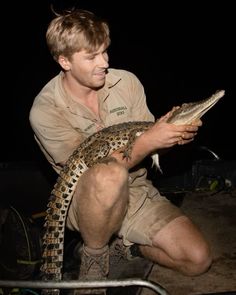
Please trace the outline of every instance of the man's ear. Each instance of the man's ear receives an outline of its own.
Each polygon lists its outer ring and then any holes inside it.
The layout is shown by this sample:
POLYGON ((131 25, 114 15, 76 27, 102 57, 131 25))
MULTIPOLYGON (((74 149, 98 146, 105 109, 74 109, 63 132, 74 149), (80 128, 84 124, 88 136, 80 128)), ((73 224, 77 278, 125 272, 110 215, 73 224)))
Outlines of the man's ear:
POLYGON ((62 68, 66 71, 70 70, 70 63, 68 59, 69 58, 63 57, 65 56, 60 55, 58 59, 58 62, 62 68))

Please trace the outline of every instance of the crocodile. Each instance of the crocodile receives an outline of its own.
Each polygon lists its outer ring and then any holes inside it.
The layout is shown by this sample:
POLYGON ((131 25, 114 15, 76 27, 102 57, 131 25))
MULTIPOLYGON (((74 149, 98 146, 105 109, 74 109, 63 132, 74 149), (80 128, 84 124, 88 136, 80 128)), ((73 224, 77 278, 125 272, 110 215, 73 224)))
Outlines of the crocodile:
POLYGON ((224 96, 225 92, 224 90, 218 90, 212 95, 208 98, 204 99, 200 101, 191 102, 182 104, 181 107, 177 108, 168 119, 167 121, 168 123, 172 123, 176 125, 189 124, 195 120, 199 119, 211 108, 224 96))
MULTIPOLYGON (((68 210, 74 192, 80 176, 88 169, 101 161, 117 150, 121 150, 124 158, 129 158, 136 138, 153 126, 154 122, 144 121, 134 121, 132 122, 125 122, 107 127, 93 134, 84 140, 74 151, 65 164, 60 173, 54 186, 48 201, 44 226, 44 230, 42 247, 43 249, 42 253, 41 278, 45 281, 58 281, 62 280, 65 223, 68 210)), ((174 124, 188 124, 197 119, 201 118, 203 114, 209 110, 224 94, 224 90, 220 90, 210 97, 199 102, 186 103, 173 112, 167 121, 174 124)), ((60 295, 60 289, 43 289, 42 294, 60 295)), ((153 159, 156 165, 159 165, 158 158, 153 154, 153 159)))

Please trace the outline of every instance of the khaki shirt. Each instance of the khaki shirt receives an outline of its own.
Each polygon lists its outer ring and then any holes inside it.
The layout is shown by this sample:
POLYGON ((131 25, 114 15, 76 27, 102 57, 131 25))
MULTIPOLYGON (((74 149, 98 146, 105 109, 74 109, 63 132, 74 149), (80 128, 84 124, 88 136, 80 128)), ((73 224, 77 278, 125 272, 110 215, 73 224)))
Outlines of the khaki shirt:
MULTIPOLYGON (((90 110, 83 105, 75 101, 65 93, 62 84, 63 73, 62 72, 50 81, 41 91, 36 97, 30 112, 30 122, 34 132, 36 141, 49 162, 58 174, 61 168, 59 164, 65 162, 79 144, 86 138, 101 128, 120 123, 130 121, 154 121, 154 117, 150 112, 146 103, 146 98, 143 86, 134 74, 123 70, 109 69, 104 87, 98 92, 99 102, 99 118, 90 110)), ((130 173, 129 182, 129 192, 130 194, 127 218, 133 215, 142 207, 145 202, 146 198, 151 198, 159 193, 158 191, 147 178, 147 170, 143 168, 130 173)), ((75 230, 76 226, 70 226, 66 225, 75 230)))
POLYGON ((146 103, 146 98, 143 86, 135 75, 125 70, 109 69, 104 87, 98 91, 99 105, 99 118, 89 109, 80 103, 73 100, 64 90, 62 83, 63 72, 59 73, 56 77, 49 81, 36 97, 32 106, 30 113, 30 122, 34 132, 34 136, 40 148, 54 169, 58 174, 61 168, 59 164, 65 162, 79 144, 86 138, 95 132, 105 127, 115 124, 130 121, 154 121, 154 117, 149 110, 146 103))

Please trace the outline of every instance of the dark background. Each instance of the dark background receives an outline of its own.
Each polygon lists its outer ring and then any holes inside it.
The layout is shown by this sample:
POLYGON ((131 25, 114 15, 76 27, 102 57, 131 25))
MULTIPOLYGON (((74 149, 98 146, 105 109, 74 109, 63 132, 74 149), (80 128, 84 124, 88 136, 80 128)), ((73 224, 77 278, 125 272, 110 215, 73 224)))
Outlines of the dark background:
MULTIPOLYGON (((185 1, 189 4, 180 1, 166 1, 93 0, 89 1, 51 0, 57 9, 72 5, 91 10, 108 20, 110 25, 112 42, 110 49, 110 66, 132 71, 140 78, 146 90, 148 105, 157 118, 171 109, 173 105, 179 105, 184 102, 200 100, 211 95, 218 89, 225 89, 226 94, 203 118, 203 124, 193 144, 180 147, 181 156, 169 153, 165 156, 169 159, 170 166, 183 171, 175 177, 157 184, 161 192, 175 193, 173 201, 179 205, 182 200, 181 194, 177 196, 178 188, 183 191, 201 187, 208 192, 212 179, 214 183, 219 182, 219 191, 221 188, 221 178, 208 178, 208 176, 223 176, 232 181, 236 188, 235 149, 235 89, 234 85, 235 75, 235 8, 226 1, 185 1), (226 164, 219 161, 210 165, 202 163, 188 173, 183 172, 184 164, 188 159, 187 152, 196 151, 193 147, 206 146, 218 154, 222 159, 229 160, 226 164)), ((2 203, 8 203, 32 216, 32 213, 45 212, 46 207, 52 186, 55 182, 55 175, 51 174, 52 170, 34 141, 28 118, 30 109, 35 97, 48 80, 57 74, 60 69, 52 59, 46 47, 45 34, 48 25, 53 16, 49 0, 29 0, 21 1, 3 0, 0 5, 1 17, 1 90, 0 114, 1 122, 0 185, 0 211, 2 203)), ((224 216, 233 211, 225 210, 231 205, 218 199, 198 198, 195 194, 193 203, 185 203, 189 208, 194 207, 204 216, 202 227, 207 230, 208 226, 215 229, 220 223, 225 225, 224 216), (206 223, 206 215, 208 220, 219 220, 214 226, 206 223), (214 207, 216 203, 223 206, 222 213, 218 208, 214 207), (206 203, 208 211, 201 210, 206 203)), ((223 231, 214 231, 222 235, 222 244, 228 246, 223 252, 227 253, 233 236, 227 244, 227 228, 223 231)), ((165 176, 170 171, 165 168, 162 158, 161 164, 165 176)), ((223 194, 218 196, 224 200, 227 196, 223 194)), ((218 251, 221 244, 215 243, 218 251)))
POLYGON ((156 117, 161 116, 175 105, 208 97, 218 89, 225 89, 226 93, 223 99, 203 117, 203 125, 194 143, 198 145, 204 145, 212 149, 224 159, 234 159, 235 143, 234 135, 235 131, 234 83, 235 71, 235 23, 234 10, 226 1, 207 5, 199 1, 186 4, 174 4, 168 1, 161 4, 148 1, 134 2, 118 1, 39 1, 18 1, 2 4, 2 31, 1 36, 2 68, 1 127, 2 125, 0 163, 16 161, 36 161, 44 159, 35 143, 28 119, 29 111, 35 96, 49 79, 58 73, 59 67, 52 59, 46 47, 45 34, 47 26, 53 16, 50 7, 51 2, 57 10, 71 6, 75 6, 91 10, 108 21, 110 25, 112 43, 109 51, 111 67, 127 69, 135 73, 141 80, 146 90, 148 105, 156 117), (128 2, 132 7, 127 7, 128 2))

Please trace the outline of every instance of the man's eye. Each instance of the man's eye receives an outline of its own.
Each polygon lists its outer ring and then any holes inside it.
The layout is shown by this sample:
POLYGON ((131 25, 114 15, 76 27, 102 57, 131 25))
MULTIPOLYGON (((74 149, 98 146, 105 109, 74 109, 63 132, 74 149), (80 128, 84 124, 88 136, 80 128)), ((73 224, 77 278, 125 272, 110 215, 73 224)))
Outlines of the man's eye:
POLYGON ((93 54, 92 56, 88 56, 89 61, 90 60, 93 60, 95 57, 93 54))

